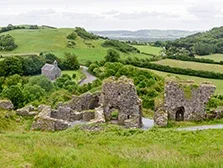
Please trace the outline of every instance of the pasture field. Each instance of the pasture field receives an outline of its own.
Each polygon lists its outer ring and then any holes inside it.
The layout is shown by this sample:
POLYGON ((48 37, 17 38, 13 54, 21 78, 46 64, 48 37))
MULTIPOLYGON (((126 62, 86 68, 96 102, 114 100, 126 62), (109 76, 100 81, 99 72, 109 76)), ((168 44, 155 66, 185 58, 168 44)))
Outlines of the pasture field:
POLYGON ((196 70, 211 71, 221 73, 223 72, 223 65, 213 64, 200 63, 196 62, 184 61, 168 59, 165 59, 158 61, 152 63, 163 65, 166 65, 167 67, 167 65, 171 67, 176 67, 186 69, 188 69, 186 68, 196 70))
POLYGON ((211 59, 218 62, 223 61, 223 54, 211 54, 213 55, 199 56, 195 56, 196 58, 200 58, 211 59))
MULTIPOLYGON (((101 46, 101 44, 105 41, 101 39, 97 40, 85 40, 79 37, 75 41, 76 45, 72 48, 67 48, 68 39, 65 37, 75 30, 71 28, 67 28, 53 29, 48 28, 44 29, 31 30, 29 29, 15 30, 0 34, 8 34, 12 35, 15 40, 15 43, 19 46, 15 50, 8 52, 0 52, 0 55, 7 56, 13 55, 17 54, 22 56, 27 53, 37 54, 41 52, 44 53, 48 53, 50 52, 63 59, 64 53, 68 52, 76 54, 80 63, 84 64, 88 61, 98 61, 103 60, 106 54, 108 49, 101 46)), ((126 58, 129 56, 141 58, 148 58, 151 57, 146 55, 140 54, 128 54, 120 53, 121 58, 126 58)), ((153 50, 150 51, 153 52, 153 50)))
POLYGON ((177 131, 173 128, 155 128, 145 131, 137 129, 125 129, 118 126, 101 124, 101 131, 85 131, 77 127, 71 128, 67 130, 59 132, 40 132, 28 131, 33 119, 20 119, 20 122, 13 121, 5 124, 11 127, 6 130, 0 127, 0 159, 1 167, 8 168, 13 167, 17 168, 24 167, 35 167, 42 168, 55 167, 68 168, 72 167, 85 168, 85 167, 94 168, 115 167, 120 168, 136 168, 140 167, 145 168, 153 168, 161 167, 170 168, 174 167, 179 168, 186 168, 190 167, 199 168, 220 167, 223 165, 222 154, 223 143, 222 138, 223 130, 208 130, 192 132, 184 131, 177 131))
POLYGON ((149 54, 158 55, 161 53, 162 48, 161 47, 157 47, 146 45, 133 45, 134 47, 140 50, 140 52, 149 53, 149 54))
POLYGON ((147 70, 151 71, 156 74, 163 77, 171 76, 175 76, 179 77, 183 79, 189 80, 193 80, 194 82, 198 84, 205 81, 208 81, 212 83, 216 86, 216 89, 215 94, 219 94, 223 95, 223 80, 214 79, 210 79, 198 77, 192 76, 182 75, 170 73, 154 70, 148 69, 147 70))
POLYGON ((77 83, 84 78, 85 78, 85 74, 83 73, 81 69, 77 70, 68 70, 62 71, 62 74, 68 74, 72 79, 73 74, 76 74, 76 77, 74 79, 75 82, 77 83))

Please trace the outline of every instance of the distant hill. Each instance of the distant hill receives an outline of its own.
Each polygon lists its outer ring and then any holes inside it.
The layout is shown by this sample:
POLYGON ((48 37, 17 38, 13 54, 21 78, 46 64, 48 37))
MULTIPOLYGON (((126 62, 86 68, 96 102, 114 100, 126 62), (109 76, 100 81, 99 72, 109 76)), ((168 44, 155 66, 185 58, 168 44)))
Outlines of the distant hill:
POLYGON ((206 55, 216 53, 223 53, 223 26, 221 27, 217 27, 205 32, 196 33, 196 34, 188 36, 184 38, 177 39, 177 40, 169 42, 166 46, 167 49, 170 49, 169 48, 175 52, 176 52, 176 49, 173 48, 181 49, 185 49, 189 51, 191 53, 199 55, 206 55))
POLYGON ((125 40, 134 40, 143 42, 148 41, 154 42, 155 41, 159 40, 164 41, 169 40, 173 40, 190 35, 197 33, 198 33, 197 31, 193 31, 175 30, 162 30, 150 29, 152 30, 147 30, 129 31, 124 30, 110 31, 90 31, 93 33, 100 36, 107 37, 112 39, 125 40))

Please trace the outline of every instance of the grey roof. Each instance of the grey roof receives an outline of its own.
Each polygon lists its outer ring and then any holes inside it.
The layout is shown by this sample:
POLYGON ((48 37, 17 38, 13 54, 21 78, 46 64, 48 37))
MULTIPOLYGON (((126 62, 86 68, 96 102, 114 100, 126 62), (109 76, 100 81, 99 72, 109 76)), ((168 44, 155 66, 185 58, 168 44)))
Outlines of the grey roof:
POLYGON ((56 67, 54 65, 46 63, 41 69, 44 70, 51 71, 56 67))

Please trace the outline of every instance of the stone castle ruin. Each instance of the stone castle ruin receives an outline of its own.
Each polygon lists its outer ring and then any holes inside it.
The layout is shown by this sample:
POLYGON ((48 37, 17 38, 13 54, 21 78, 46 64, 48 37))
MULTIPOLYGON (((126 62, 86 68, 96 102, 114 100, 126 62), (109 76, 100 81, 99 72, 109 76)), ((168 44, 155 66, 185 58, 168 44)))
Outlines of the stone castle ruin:
MULTIPOLYGON (((79 121, 91 123, 95 123, 108 121, 112 123, 116 123, 123 126, 128 127, 136 127, 138 128, 142 126, 141 100, 138 98, 136 90, 132 80, 125 78, 127 77, 122 77, 117 80, 114 78, 110 78, 104 81, 102 88, 102 92, 93 94, 87 93, 80 96, 73 96, 72 100, 71 100, 66 103, 59 103, 56 109, 52 109, 51 107, 43 105, 38 108, 39 112, 37 116, 35 116, 34 121, 32 127, 33 130, 45 130, 50 131, 63 130, 71 127, 74 123, 79 121), (115 117, 112 113, 116 112, 115 117)), ((26 110, 31 108, 25 108, 19 111, 24 111, 28 114, 33 113, 26 110)))
POLYGON ((167 120, 183 121, 187 121, 200 120, 204 119, 206 115, 205 109, 206 105, 213 94, 214 94, 216 87, 210 83, 204 82, 199 85, 197 85, 192 81, 181 81, 174 79, 167 79, 165 85, 165 92, 163 100, 159 100, 156 104, 154 118, 155 123, 158 125, 163 126, 167 125, 167 120))

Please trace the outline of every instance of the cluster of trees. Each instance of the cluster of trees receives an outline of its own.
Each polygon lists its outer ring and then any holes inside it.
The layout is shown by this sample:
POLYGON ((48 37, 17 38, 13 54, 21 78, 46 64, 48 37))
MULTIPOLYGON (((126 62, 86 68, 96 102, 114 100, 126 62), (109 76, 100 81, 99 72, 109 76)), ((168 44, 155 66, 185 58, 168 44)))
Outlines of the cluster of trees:
POLYGON ((133 53, 140 53, 140 51, 136 48, 126 43, 118 41, 119 40, 106 40, 103 44, 102 42, 102 47, 111 47, 115 49, 124 53, 130 53, 128 52, 133 53))
POLYGON ((67 39, 71 40, 75 40, 77 37, 76 33, 74 32, 70 33, 67 37, 67 39))
POLYGON ((167 72, 176 74, 180 74, 192 76, 196 76, 205 78, 222 79, 223 79, 223 73, 218 73, 209 71, 197 70, 190 69, 186 69, 175 67, 171 67, 169 66, 152 63, 151 64, 151 60, 141 59, 136 58, 132 59, 133 58, 129 58, 127 59, 122 61, 123 64, 128 64, 133 65, 139 67, 151 69, 167 72))
POLYGON ((0 29, 0 33, 1 33, 13 30, 18 29, 25 29, 25 27, 23 26, 14 26, 11 24, 10 23, 7 27, 3 27, 0 29))
POLYGON ((17 56, 7 57, 1 61, 0 62, 0 76, 6 76, 4 77, 10 76, 16 74, 23 76, 36 75, 41 73, 41 69, 42 67, 46 62, 51 64, 56 60, 57 60, 59 67, 63 70, 75 70, 79 69, 80 66, 78 61, 76 55, 68 53, 65 53, 64 59, 60 59, 58 58, 54 55, 49 53, 50 54, 46 54, 44 57, 40 56, 23 56, 25 57, 17 56))
POLYGON ((7 34, 8 35, 1 35, 0 38, 0 51, 10 51, 15 49, 16 47, 17 49, 17 45, 15 43, 14 39, 11 35, 7 34))
POLYGON ((203 33, 199 33, 183 38, 178 39, 174 41, 171 41, 167 42, 165 46, 167 50, 171 49, 172 48, 183 48, 187 50, 191 53, 194 54, 202 55, 206 55, 214 53, 223 53, 223 27, 218 27, 220 28, 214 28, 211 30, 203 33))
POLYGON ((92 33, 87 32, 84 28, 78 27, 77 28, 76 26, 75 31, 79 37, 80 37, 86 40, 96 40, 100 38, 96 35, 95 35, 92 33))
POLYGON ((130 65, 125 65, 119 62, 111 63, 112 62, 108 62, 104 64, 104 66, 100 63, 92 63, 89 67, 89 71, 94 74, 100 79, 104 79, 111 76, 120 77, 124 75, 128 77, 129 78, 133 79, 135 85, 137 90, 138 94, 143 101, 143 107, 153 109, 154 107, 154 101, 156 97, 163 93, 164 80, 160 77, 146 70, 141 70, 137 68, 130 65))

